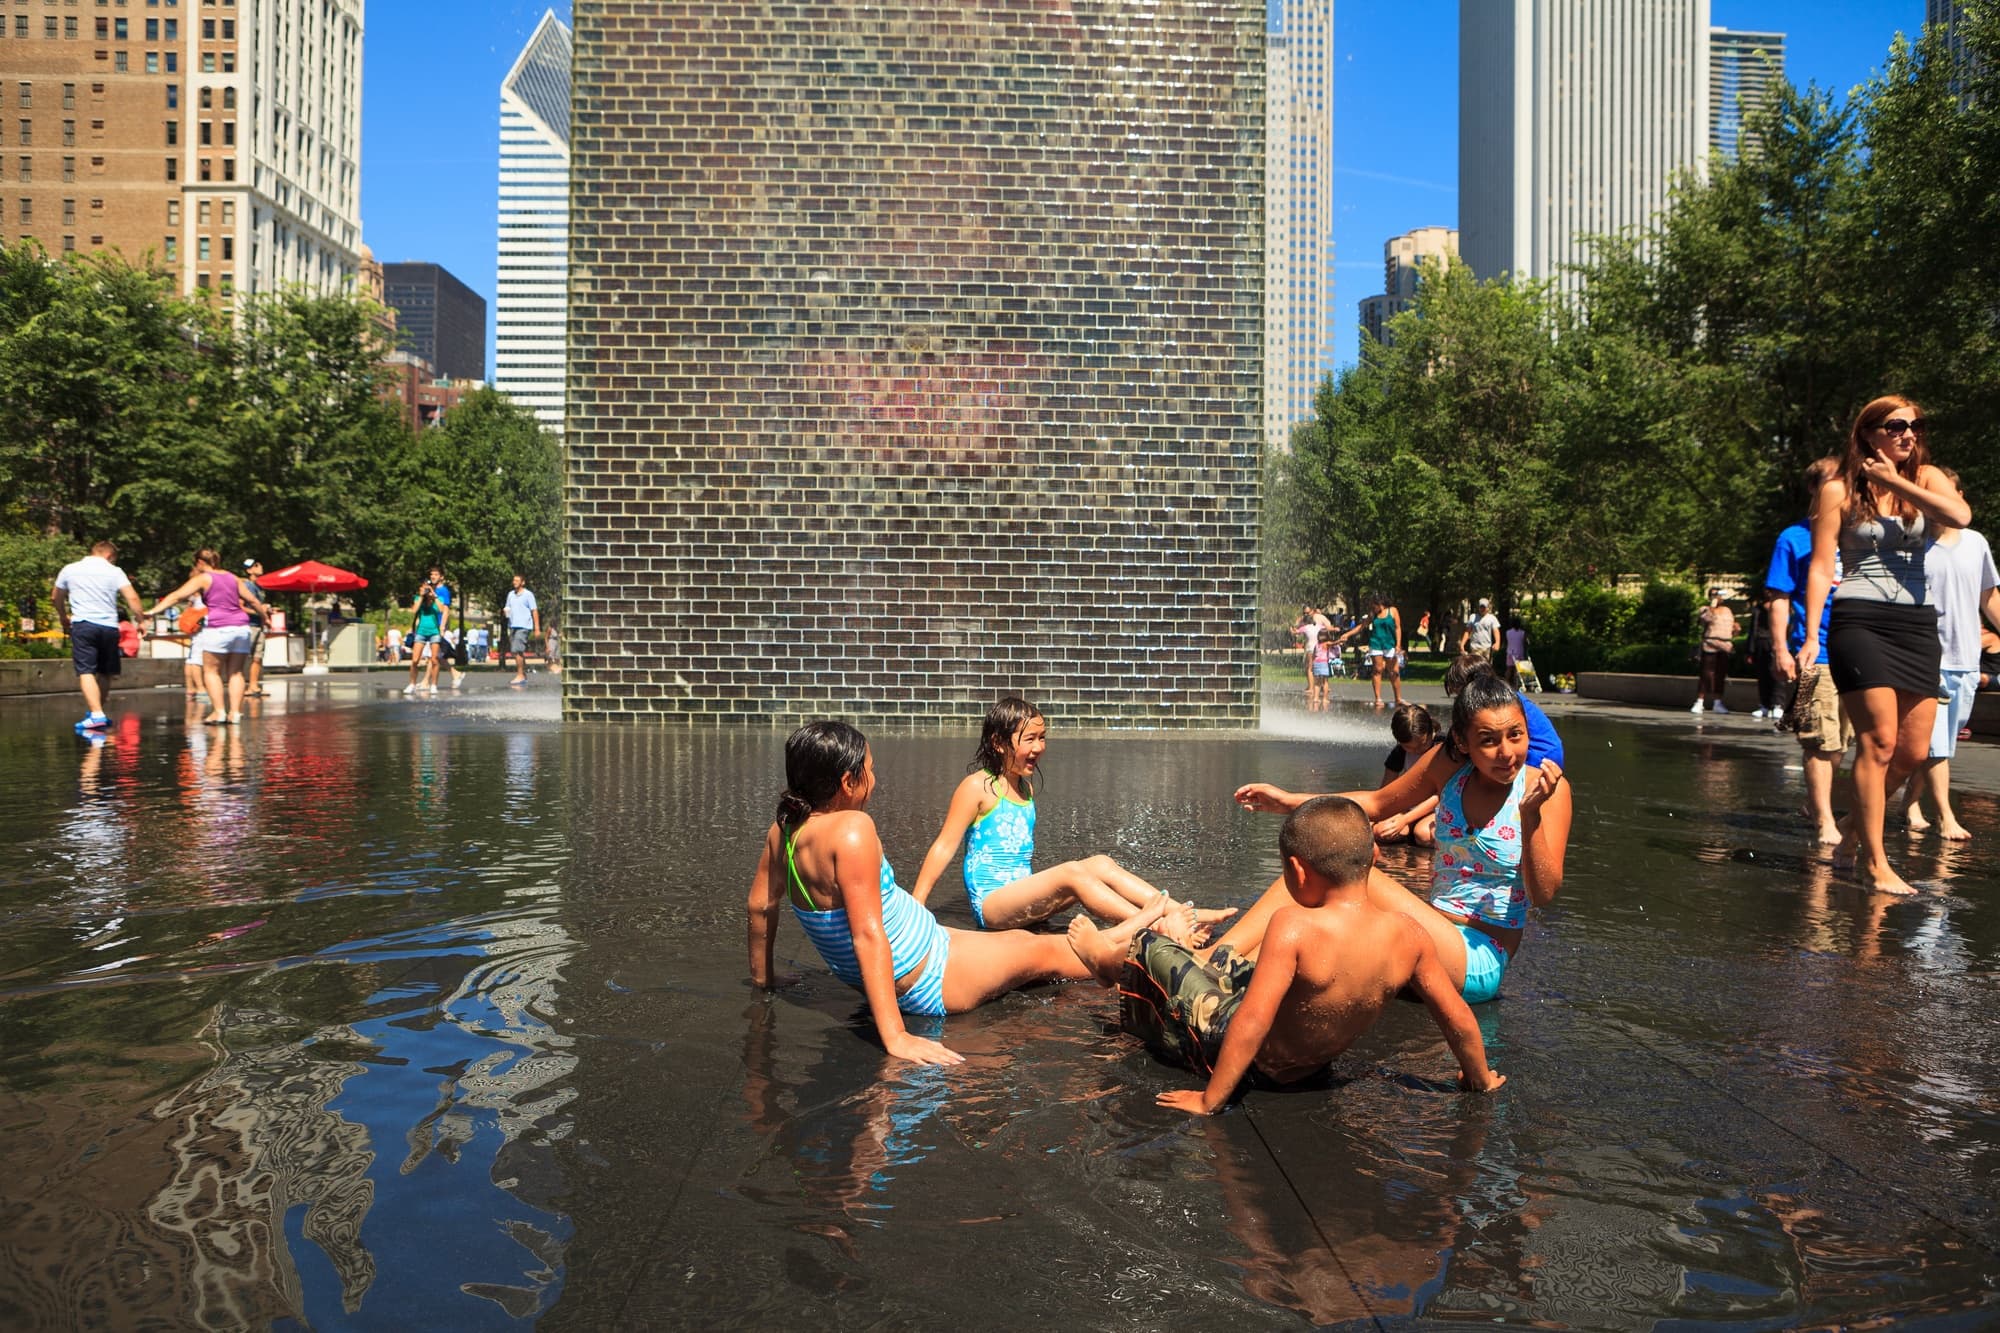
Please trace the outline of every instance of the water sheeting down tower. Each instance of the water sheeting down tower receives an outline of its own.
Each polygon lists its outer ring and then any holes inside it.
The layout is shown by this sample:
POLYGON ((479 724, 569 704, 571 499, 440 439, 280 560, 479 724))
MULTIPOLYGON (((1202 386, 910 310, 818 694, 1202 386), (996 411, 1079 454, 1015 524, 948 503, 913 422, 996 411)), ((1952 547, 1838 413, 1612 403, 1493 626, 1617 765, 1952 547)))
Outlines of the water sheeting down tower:
POLYGON ((1263 6, 1250 0, 1006 0, 776 3, 753 0, 602 0, 576 9, 571 151, 565 711, 570 717, 779 724, 818 714, 964 728, 1002 691, 1023 691, 1065 724, 1212 726, 1254 722, 1258 697, 1257 610, 1262 328, 1263 6))

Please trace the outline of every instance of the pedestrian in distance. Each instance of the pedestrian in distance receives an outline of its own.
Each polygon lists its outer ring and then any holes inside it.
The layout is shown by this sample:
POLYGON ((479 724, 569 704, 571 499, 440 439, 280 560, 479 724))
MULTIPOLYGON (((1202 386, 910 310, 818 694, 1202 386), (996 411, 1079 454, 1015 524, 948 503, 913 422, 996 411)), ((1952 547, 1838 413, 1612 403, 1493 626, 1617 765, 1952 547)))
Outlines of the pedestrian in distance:
MULTIPOLYGON (((247 669, 247 682, 246 697, 264 697, 268 693, 261 685, 262 660, 268 629, 267 618, 261 613, 252 613, 252 644, 247 669)), ((253 557, 243 561, 241 581, 251 596, 260 606, 265 605, 265 595, 256 580, 265 572, 260 559, 253 557)))
POLYGON ((1846 821, 1834 857, 1836 866, 1851 867, 1864 887, 1901 896, 1916 891, 1890 866, 1882 838, 1888 799, 1927 754, 1936 712, 1942 658, 1936 608, 1929 599, 1926 553, 1940 521, 1960 528, 1971 525, 1971 507, 1930 459, 1923 409, 1902 395, 1878 397, 1856 414, 1836 474, 1821 486, 1812 527, 1812 554, 1806 589, 1806 642, 1815 641, 1829 590, 1833 597, 1827 666, 1860 740, 1854 766, 1855 808, 1846 821))
POLYGON ((242 706, 247 684, 247 667, 254 639, 252 613, 269 618, 269 609, 244 583, 221 566, 221 559, 215 550, 206 547, 196 554, 192 577, 146 612, 148 616, 157 615, 170 607, 198 596, 206 603, 206 621, 190 648, 200 656, 209 709, 202 720, 205 725, 232 725, 242 722, 242 706))
POLYGON ((142 602, 123 570, 113 563, 118 552, 110 540, 95 542, 86 557, 63 566, 54 579, 50 596, 63 629, 71 641, 72 663, 87 712, 76 728, 81 732, 101 731, 110 725, 103 707, 104 678, 115 679, 123 669, 118 608, 121 598, 144 633, 142 602))
POLYGON ((1696 616, 1700 637, 1698 652, 1700 668, 1697 697, 1690 709, 1692 713, 1700 713, 1706 710, 1725 714, 1729 712, 1723 697, 1726 685, 1729 656, 1733 650, 1736 627, 1734 611, 1726 604, 1722 588, 1709 588, 1707 605, 1696 616))
POLYGON ((413 649, 410 661, 409 683, 404 687, 403 694, 416 694, 420 689, 435 694, 440 663, 439 647, 442 636, 443 606, 438 597, 436 585, 428 578, 420 586, 410 606, 413 623, 410 639, 413 649))
POLYGON ((1490 600, 1482 597, 1477 601, 1475 614, 1462 631, 1459 640, 1459 653, 1480 655, 1492 664, 1501 633, 1501 621, 1492 613, 1490 600))
POLYGON ((515 686, 524 684, 527 673, 527 652, 531 634, 539 636, 541 632, 541 618, 535 594, 527 588, 524 577, 517 573, 512 577, 512 587, 505 599, 504 611, 507 627, 506 649, 514 656, 515 673, 509 684, 515 686))

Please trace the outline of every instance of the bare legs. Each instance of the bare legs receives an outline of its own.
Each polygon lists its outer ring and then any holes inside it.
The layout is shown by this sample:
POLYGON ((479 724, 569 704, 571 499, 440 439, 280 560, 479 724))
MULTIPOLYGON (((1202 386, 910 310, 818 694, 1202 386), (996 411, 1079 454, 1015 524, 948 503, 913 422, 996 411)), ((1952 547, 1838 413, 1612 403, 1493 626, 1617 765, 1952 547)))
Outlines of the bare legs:
POLYGON ((1853 769, 1856 803, 1835 853, 1836 864, 1854 864, 1856 877, 1864 885, 1882 893, 1909 894, 1915 892, 1889 865, 1883 843, 1884 817, 1890 792, 1896 791, 1927 755, 1937 699, 1881 686, 1852 692, 1842 697, 1857 734, 1858 750, 1853 769))
MULTIPOLYGON (((1067 862, 1003 886, 985 897, 981 914, 989 929, 1001 930, 1022 927, 1042 921, 1072 904, 1105 921, 1121 922, 1165 899, 1163 892, 1103 854, 1067 862)), ((1234 908, 1197 913, 1197 919, 1206 922, 1220 921, 1234 915, 1234 908)))
POLYGON ((246 683, 244 670, 248 655, 243 653, 222 654, 203 652, 203 678, 211 709, 204 722, 221 723, 240 720, 246 683))
POLYGON ((1100 928, 1086 917, 1078 916, 1069 923, 1066 942, 1088 972, 1104 987, 1114 987, 1134 939, 1142 930, 1150 927, 1193 950, 1193 911, 1185 905, 1177 905, 1170 911, 1165 911, 1165 899, 1160 899, 1154 906, 1109 928, 1100 928))
POLYGON ((1385 676, 1390 681, 1394 702, 1400 707, 1404 702, 1400 686, 1400 673, 1393 658, 1376 655, 1373 659, 1372 683, 1374 702, 1378 707, 1382 704, 1381 685, 1385 676))
POLYGON ((1807 815, 1815 821, 1817 840, 1823 844, 1834 844, 1840 842, 1841 832, 1832 810, 1832 788, 1837 758, 1837 753, 1816 749, 1806 749, 1802 755, 1808 801, 1807 815))
POLYGON ((1910 779, 1906 794, 1906 817, 1910 832, 1921 832, 1931 827, 1931 823, 1922 813, 1920 796, 1929 795, 1931 806, 1937 811, 1940 836, 1948 840, 1960 841, 1970 839, 1972 835, 1957 819, 1949 800, 1949 760, 1944 758, 1925 758, 1910 779))
POLYGON ((78 675, 78 684, 88 712, 94 714, 101 714, 103 710, 102 704, 103 692, 95 673, 87 673, 78 675))

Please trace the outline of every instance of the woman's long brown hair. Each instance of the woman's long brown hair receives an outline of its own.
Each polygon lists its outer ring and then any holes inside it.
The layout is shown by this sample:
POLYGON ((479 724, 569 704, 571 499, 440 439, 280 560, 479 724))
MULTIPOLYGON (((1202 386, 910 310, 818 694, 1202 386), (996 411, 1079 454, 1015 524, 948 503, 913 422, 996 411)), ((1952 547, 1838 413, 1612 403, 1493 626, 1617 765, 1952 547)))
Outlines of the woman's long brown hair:
MULTIPOLYGON (((1844 526, 1882 513, 1862 472, 1862 464, 1874 451, 1868 440, 1868 433, 1899 410, 1906 410, 1914 420, 1921 422, 1926 417, 1919 405, 1907 398, 1891 395, 1875 399, 1862 408, 1852 423, 1837 474, 1848 490, 1842 521, 1844 526)), ((1911 454, 1898 466, 1898 473, 1915 483, 1930 460, 1926 436, 1922 430, 1914 430, 1911 454)), ((1892 517, 1905 518, 1916 512, 1914 506, 1899 496, 1890 496, 1888 513, 1892 517)))

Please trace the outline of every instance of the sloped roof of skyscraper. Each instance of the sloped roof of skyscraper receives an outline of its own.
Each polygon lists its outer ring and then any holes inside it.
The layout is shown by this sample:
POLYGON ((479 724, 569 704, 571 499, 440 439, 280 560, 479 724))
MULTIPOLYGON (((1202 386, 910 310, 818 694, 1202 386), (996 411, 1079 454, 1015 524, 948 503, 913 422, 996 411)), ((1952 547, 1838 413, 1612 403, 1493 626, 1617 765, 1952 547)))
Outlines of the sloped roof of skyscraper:
POLYGON ((503 94, 511 96, 567 148, 569 141, 572 49, 572 32, 549 9, 501 85, 503 94))

